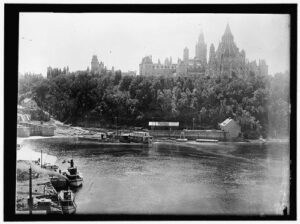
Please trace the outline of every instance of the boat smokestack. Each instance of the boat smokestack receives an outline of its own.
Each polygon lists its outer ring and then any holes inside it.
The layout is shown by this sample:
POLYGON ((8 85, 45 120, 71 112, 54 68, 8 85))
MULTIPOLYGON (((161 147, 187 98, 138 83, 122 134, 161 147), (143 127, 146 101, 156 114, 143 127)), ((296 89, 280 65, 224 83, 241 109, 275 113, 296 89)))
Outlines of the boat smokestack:
POLYGON ((29 214, 32 214, 33 198, 32 197, 32 170, 30 165, 29 172, 29 195, 28 204, 29 210, 29 214))

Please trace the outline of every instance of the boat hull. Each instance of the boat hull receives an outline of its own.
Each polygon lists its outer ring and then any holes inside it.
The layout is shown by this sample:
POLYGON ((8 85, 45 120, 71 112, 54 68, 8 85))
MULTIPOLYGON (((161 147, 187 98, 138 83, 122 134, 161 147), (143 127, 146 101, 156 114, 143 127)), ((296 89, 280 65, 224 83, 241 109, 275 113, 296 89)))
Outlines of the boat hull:
POLYGON ((76 211, 76 205, 74 201, 74 196, 71 190, 64 191, 64 190, 60 192, 58 196, 60 204, 62 211, 63 214, 74 214, 76 211))
POLYGON ((82 185, 83 181, 83 179, 77 179, 73 180, 69 180, 69 185, 72 187, 80 187, 82 185))
POLYGON ((67 179, 61 178, 50 178, 50 181, 54 188, 59 189, 65 189, 67 186, 67 179))
POLYGON ((63 215, 64 214, 74 214, 76 212, 76 208, 73 204, 73 206, 62 206, 63 215))

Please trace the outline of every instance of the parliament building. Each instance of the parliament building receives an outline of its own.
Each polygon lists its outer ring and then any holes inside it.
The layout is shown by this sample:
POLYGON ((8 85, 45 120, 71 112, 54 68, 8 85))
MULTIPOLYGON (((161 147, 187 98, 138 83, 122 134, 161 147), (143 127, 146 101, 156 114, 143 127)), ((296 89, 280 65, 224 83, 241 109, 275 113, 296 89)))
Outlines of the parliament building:
POLYGON ((218 76, 225 77, 235 77, 247 75, 251 72, 256 75, 268 75, 268 67, 265 61, 260 59, 258 65, 255 61, 249 62, 246 58, 246 54, 244 50, 239 50, 234 41, 234 38, 228 23, 217 49, 211 43, 209 50, 209 56, 207 61, 207 45, 204 39, 204 35, 202 31, 199 36, 195 48, 195 54, 194 58, 189 58, 189 50, 186 46, 183 51, 183 59, 178 59, 177 63, 172 63, 172 58, 167 58, 162 65, 159 59, 157 63, 152 62, 152 56, 145 56, 139 66, 140 75, 150 76, 173 75, 177 75, 188 76, 192 75, 201 76, 209 76, 214 77, 218 76))

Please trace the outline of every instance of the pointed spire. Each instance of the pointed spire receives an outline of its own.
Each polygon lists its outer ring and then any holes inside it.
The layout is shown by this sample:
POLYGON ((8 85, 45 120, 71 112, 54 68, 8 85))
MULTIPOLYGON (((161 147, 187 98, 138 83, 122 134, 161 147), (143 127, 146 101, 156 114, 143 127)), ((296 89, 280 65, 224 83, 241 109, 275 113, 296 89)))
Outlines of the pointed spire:
POLYGON ((231 30, 228 22, 224 33, 222 37, 222 42, 229 43, 233 42, 233 38, 234 39, 232 32, 231 34, 231 30))
POLYGON ((204 34, 202 29, 201 29, 198 39, 199 43, 204 43, 204 34))
POLYGON ((231 30, 229 24, 230 23, 227 23, 226 30, 225 29, 225 34, 229 34, 232 35, 231 30))

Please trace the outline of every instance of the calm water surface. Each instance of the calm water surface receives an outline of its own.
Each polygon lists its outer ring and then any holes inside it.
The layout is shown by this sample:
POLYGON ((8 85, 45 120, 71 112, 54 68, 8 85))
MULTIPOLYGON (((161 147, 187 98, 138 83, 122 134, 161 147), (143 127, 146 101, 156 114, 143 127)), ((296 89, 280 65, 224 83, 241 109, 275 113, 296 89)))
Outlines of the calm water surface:
POLYGON ((211 144, 203 144, 195 146, 186 146, 168 143, 154 143, 153 147, 131 146, 86 146, 59 144, 55 144, 40 140, 27 142, 24 146, 25 149, 35 151, 37 156, 42 148, 44 155, 44 160, 53 162, 53 157, 63 172, 67 167, 67 163, 61 163, 73 157, 75 163, 84 179, 83 186, 75 192, 75 199, 77 206, 77 213, 92 214, 110 213, 159 214, 282 214, 282 204, 288 204, 289 190, 289 147, 287 143, 249 144, 245 143, 227 144, 223 143, 211 144))

